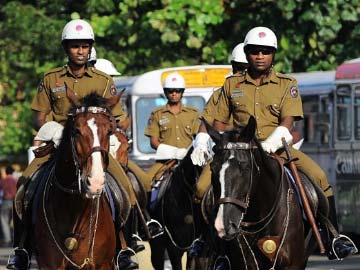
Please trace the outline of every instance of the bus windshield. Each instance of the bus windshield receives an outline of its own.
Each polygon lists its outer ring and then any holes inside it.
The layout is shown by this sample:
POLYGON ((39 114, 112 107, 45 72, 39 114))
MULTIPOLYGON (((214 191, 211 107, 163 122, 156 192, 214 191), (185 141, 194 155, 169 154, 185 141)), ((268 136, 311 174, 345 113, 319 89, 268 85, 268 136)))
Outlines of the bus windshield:
MULTIPOLYGON (((142 97, 137 99, 135 107, 136 115, 136 123, 137 123, 135 132, 136 132, 137 141, 137 146, 140 152, 147 153, 155 153, 155 150, 151 148, 149 138, 146 136, 144 134, 145 129, 152 110, 161 106, 163 106, 167 103, 167 99, 163 96, 156 97, 142 97)), ((182 98, 182 102, 184 105, 191 106, 197 108, 200 113, 203 109, 205 104, 205 99, 200 96, 185 96, 182 98)))

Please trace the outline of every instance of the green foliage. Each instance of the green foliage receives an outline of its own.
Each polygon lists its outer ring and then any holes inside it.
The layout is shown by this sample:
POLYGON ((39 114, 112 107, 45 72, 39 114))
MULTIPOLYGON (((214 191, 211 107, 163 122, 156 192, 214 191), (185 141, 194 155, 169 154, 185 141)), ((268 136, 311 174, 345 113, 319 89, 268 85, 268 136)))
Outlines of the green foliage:
POLYGON ((86 0, 82 1, 58 0, 28 0, 24 1, 5 1, 0 8, 0 118, 1 132, 0 155, 24 152, 31 142, 32 130, 30 103, 43 73, 57 66, 63 65, 66 61, 64 52, 61 46, 61 31, 66 22, 72 18, 82 18, 88 20, 93 26, 96 36, 97 57, 110 59, 123 74, 131 75, 157 68, 197 64, 224 64, 228 62, 228 56, 234 46, 243 41, 246 33, 253 27, 261 25, 266 26, 274 30, 278 38, 278 50, 276 54, 276 69, 285 72, 293 72, 334 69, 345 60, 358 57, 360 53, 360 28, 359 21, 360 7, 357 0, 320 0, 316 1, 286 0, 269 1, 259 0, 235 0, 231 1, 209 0, 196 1, 190 0, 86 0))

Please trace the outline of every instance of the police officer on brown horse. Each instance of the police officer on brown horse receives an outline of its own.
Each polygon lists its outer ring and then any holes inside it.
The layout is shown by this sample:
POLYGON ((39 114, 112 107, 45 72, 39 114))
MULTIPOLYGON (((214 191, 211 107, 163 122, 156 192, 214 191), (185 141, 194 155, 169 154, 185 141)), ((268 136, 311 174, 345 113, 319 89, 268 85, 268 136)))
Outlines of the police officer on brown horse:
MULTIPOLYGON (((34 142, 35 147, 45 141, 53 141, 56 147, 61 140, 63 125, 67 118, 67 113, 71 106, 71 103, 66 94, 66 88, 70 87, 79 99, 95 91, 98 94, 106 98, 116 95, 117 93, 113 80, 110 76, 88 65, 89 56, 95 39, 93 30, 89 23, 83 20, 78 19, 68 22, 65 26, 62 33, 62 45, 68 57, 68 64, 62 67, 54 69, 45 74, 39 85, 37 93, 33 100, 31 108, 36 112, 36 129, 40 128, 34 142)), ((7 269, 28 269, 30 263, 31 251, 31 242, 29 244, 31 221, 24 218, 21 221, 14 210, 14 251, 9 257, 7 269)), ((135 204, 135 196, 128 179, 124 171, 115 160, 109 157, 109 164, 108 169, 120 182, 129 195, 130 203, 135 204)), ((18 183, 18 190, 22 190, 30 181, 35 172, 50 158, 49 154, 42 157, 35 158, 24 172, 18 183)), ((132 261, 129 255, 119 253, 123 255, 117 257, 117 263, 121 269, 138 269, 138 264, 132 261)), ((112 112, 119 128, 122 128, 122 124, 127 116, 119 103, 113 107, 112 112)), ((121 248, 119 243, 118 248, 121 248)))

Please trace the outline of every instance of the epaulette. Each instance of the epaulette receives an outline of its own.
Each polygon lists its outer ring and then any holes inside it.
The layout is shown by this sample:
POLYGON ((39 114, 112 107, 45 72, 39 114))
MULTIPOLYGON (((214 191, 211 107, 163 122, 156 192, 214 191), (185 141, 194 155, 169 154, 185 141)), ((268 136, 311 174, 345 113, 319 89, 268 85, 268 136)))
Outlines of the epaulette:
POLYGON ((66 65, 64 66, 55 68, 51 70, 44 73, 44 77, 50 74, 59 72, 65 70, 67 66, 66 65))
POLYGON ((279 72, 275 72, 275 75, 280 78, 287 79, 293 81, 297 80, 293 77, 287 74, 284 74, 279 72))
POLYGON ((166 106, 162 106, 160 107, 156 108, 151 112, 154 114, 163 110, 166 106))
POLYGON ((89 70, 90 68, 90 70, 98 75, 100 75, 106 77, 107 79, 111 79, 112 77, 109 75, 99 70, 94 67, 88 67, 89 70))
POLYGON ((183 105, 183 108, 191 111, 198 112, 198 109, 192 106, 187 105, 183 105))

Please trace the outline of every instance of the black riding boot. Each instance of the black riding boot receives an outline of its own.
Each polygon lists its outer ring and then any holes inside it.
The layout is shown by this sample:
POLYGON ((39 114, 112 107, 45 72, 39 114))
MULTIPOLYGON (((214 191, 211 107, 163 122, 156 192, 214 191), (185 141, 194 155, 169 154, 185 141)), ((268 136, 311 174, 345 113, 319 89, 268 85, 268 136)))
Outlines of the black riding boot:
MULTIPOLYGON (((354 244, 349 238, 345 236, 340 236, 342 237, 334 238, 330 238, 327 244, 327 251, 328 249, 327 255, 330 261, 331 260, 337 259, 339 260, 344 258, 350 255, 357 253, 358 251, 354 244), (345 239, 345 238, 349 240, 350 244, 344 244, 346 243, 342 240, 345 239)), ((336 210, 334 196, 330 196, 329 198, 328 196, 329 206, 329 219, 332 224, 337 231, 339 231, 338 226, 336 210)))
POLYGON ((9 256, 8 261, 6 267, 8 268, 6 269, 25 270, 30 269, 31 249, 31 245, 28 239, 28 234, 26 230, 26 227, 16 214, 16 211, 13 211, 14 236, 14 240, 13 244, 14 250, 9 256))
POLYGON ((137 233, 138 221, 136 208, 133 207, 130 212, 130 214, 128 218, 127 224, 126 226, 131 228, 126 228, 127 233, 129 238, 130 248, 136 253, 140 252, 144 250, 145 250, 145 246, 141 244, 138 244, 137 241, 140 240, 142 240, 137 237, 137 233))
MULTIPOLYGON (((138 263, 132 260, 131 257, 135 254, 134 250, 130 247, 131 248, 125 248, 123 249, 119 239, 117 242, 117 255, 116 260, 118 267, 118 269, 123 270, 125 270, 138 269, 139 267, 138 263)), ((130 215, 124 226, 122 230, 124 237, 125 243, 122 244, 131 243, 132 234, 131 229, 132 224, 131 213, 130 215)))

